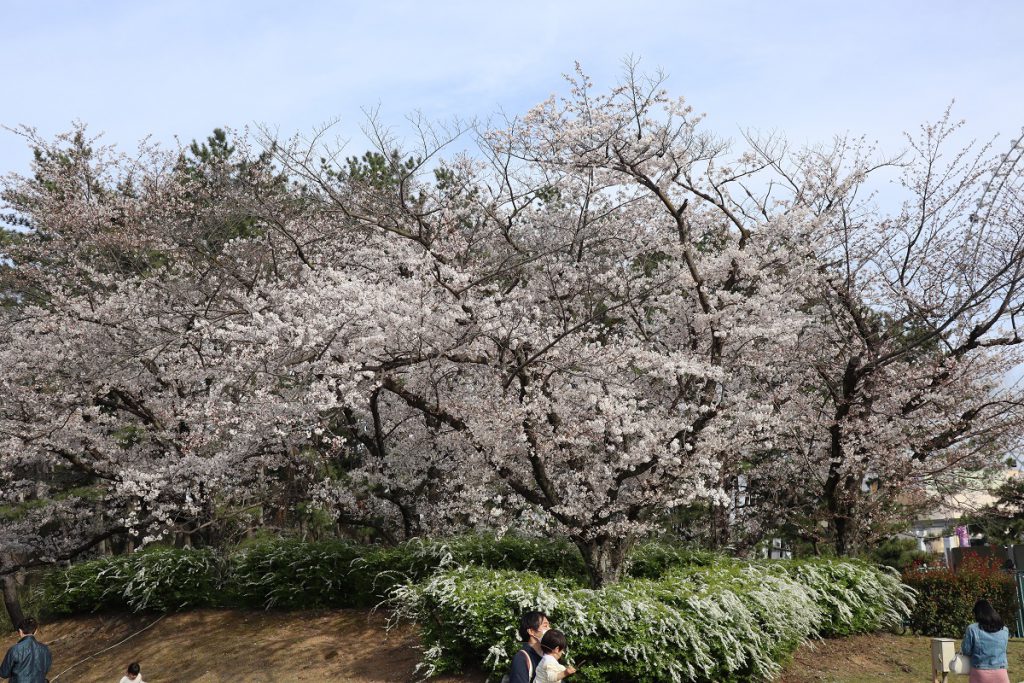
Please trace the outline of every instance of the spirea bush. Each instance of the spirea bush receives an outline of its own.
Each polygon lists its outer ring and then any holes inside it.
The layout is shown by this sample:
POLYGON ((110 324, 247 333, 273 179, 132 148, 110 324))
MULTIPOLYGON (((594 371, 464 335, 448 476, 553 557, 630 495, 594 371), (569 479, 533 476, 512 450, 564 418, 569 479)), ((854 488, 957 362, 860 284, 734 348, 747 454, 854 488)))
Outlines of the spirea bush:
POLYGON ((947 568, 935 569, 912 568, 903 573, 903 581, 917 591, 919 598, 910 615, 910 626, 912 630, 923 635, 935 637, 960 638, 968 625, 974 621, 972 611, 974 603, 981 598, 989 600, 1009 627, 1013 630, 1017 608, 1016 580, 1012 574, 1002 570, 1002 561, 995 558, 966 557, 956 573, 947 568))
POLYGON ((188 608, 215 606, 220 605, 223 585, 223 562, 213 551, 155 548, 131 555, 103 558, 73 565, 67 569, 51 573, 42 582, 39 601, 46 613, 57 615, 109 610, 152 611, 173 611, 188 608))
POLYGON ((833 560, 801 560, 772 563, 765 565, 784 573, 804 586, 823 613, 822 626, 817 630, 820 636, 837 637, 874 631, 899 625, 909 616, 915 597, 913 589, 903 583, 899 574, 887 567, 880 567, 856 560, 837 561, 833 560))
POLYGON ((586 572, 578 550, 567 542, 507 535, 501 538, 480 535, 438 539, 415 539, 394 547, 368 546, 337 540, 310 542, 288 539, 263 540, 220 554, 210 550, 158 548, 129 555, 99 558, 50 573, 41 586, 40 602, 47 613, 57 615, 112 610, 142 610, 165 611, 198 607, 238 607, 291 609, 367 607, 380 603, 395 586, 422 579, 441 568, 468 564, 521 571, 532 570, 544 576, 563 576, 581 582, 586 572))
POLYGON ((793 563, 744 563, 720 559, 718 563, 670 570, 659 579, 631 579, 594 591, 566 579, 548 580, 534 573, 464 567, 438 572, 422 582, 397 587, 391 594, 397 617, 420 622, 425 650, 421 673, 428 675, 461 672, 468 664, 481 665, 496 676, 505 670, 518 646, 515 630, 519 613, 528 609, 542 609, 569 638, 571 659, 582 663, 577 680, 595 683, 713 681, 757 681, 770 679, 802 640, 821 634, 868 632, 898 623, 913 600, 912 593, 894 576, 864 564, 837 562, 793 563), (826 585, 836 579, 847 583, 851 590, 826 585), (872 597, 882 605, 868 609, 865 602, 872 597))

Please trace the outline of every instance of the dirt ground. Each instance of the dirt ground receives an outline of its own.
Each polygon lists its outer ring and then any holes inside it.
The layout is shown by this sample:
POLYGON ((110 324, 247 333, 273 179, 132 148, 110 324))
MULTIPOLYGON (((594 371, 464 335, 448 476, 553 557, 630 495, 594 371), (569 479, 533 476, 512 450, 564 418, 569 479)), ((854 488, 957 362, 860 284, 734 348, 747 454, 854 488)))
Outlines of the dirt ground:
MULTIPOLYGON (((144 680, 150 683, 288 683, 328 681, 342 683, 404 683, 414 681, 413 669, 419 660, 419 643, 415 628, 407 625, 386 633, 384 614, 355 610, 288 613, 202 610, 159 618, 147 615, 100 615, 68 619, 44 625, 39 636, 52 647, 55 662, 49 678, 56 683, 117 683, 129 661, 141 661, 144 680)), ((779 683, 918 683, 930 680, 929 638, 883 634, 813 642, 800 648, 779 683)), ((1010 644, 1010 681, 1024 681, 1024 639, 1010 644)), ((485 677, 478 673, 465 676, 434 679, 436 683, 484 683, 485 677)), ((15 641, 9 634, 5 646, 15 641)))
MULTIPOLYGON (((130 662, 139 660, 146 683, 278 683, 335 681, 346 683, 399 683, 414 680, 413 670, 419 659, 418 638, 413 627, 402 627, 386 633, 384 615, 357 610, 287 613, 202 610, 163 617, 140 615, 106 615, 74 618, 43 625, 39 637, 50 645, 55 659, 49 678, 55 683, 117 683, 130 662), (146 630, 117 645, 120 641, 148 626, 146 630), (110 646, 114 648, 88 659, 93 654, 110 646)), ((438 679, 438 683, 483 683, 483 675, 438 679)))

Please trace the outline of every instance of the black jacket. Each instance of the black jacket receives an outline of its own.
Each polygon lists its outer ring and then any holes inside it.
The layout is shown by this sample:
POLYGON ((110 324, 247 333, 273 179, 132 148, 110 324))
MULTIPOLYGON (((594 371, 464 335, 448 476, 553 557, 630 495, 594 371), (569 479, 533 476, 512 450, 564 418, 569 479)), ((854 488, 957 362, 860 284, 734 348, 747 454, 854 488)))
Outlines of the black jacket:
POLYGON ((47 674, 52 664, 52 658, 49 648, 45 645, 38 642, 33 635, 26 635, 19 642, 9 649, 0 666, 0 678, 8 678, 11 683, 45 683, 47 674))
POLYGON ((508 675, 509 683, 533 683, 536 672, 541 659, 541 655, 537 654, 531 646, 525 646, 514 654, 508 675), (532 665, 531 667, 527 662, 527 658, 523 656, 522 652, 526 652, 532 665))

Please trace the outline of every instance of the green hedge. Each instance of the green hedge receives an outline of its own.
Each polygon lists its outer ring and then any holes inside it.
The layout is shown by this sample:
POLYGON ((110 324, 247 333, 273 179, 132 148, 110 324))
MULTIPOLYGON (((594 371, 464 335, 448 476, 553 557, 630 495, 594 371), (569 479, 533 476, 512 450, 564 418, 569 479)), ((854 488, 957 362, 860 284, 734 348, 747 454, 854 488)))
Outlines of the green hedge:
POLYGON ((671 570, 692 567, 705 567, 717 564, 723 560, 723 556, 707 551, 694 550, 669 543, 657 542, 650 542, 641 545, 634 549, 630 555, 626 573, 633 578, 642 578, 655 579, 665 575, 671 570))
POLYGON ((219 605, 222 585, 222 562, 214 552, 206 550, 182 550, 157 548, 133 555, 104 558, 76 564, 64 570, 50 573, 42 582, 36 602, 44 613, 56 615, 89 612, 102 610, 163 611, 219 605))
MULTIPOLYGON (((108 557, 84 562, 47 575, 39 598, 44 611, 57 615, 113 610, 170 611, 187 608, 223 606, 284 609, 373 606, 385 598, 396 585, 421 579, 444 566, 472 564, 491 568, 530 571, 546 577, 564 577, 583 583, 588 575, 577 547, 565 541, 510 535, 500 537, 473 535, 436 540, 415 539, 394 547, 367 546, 336 540, 316 542, 282 539, 256 541, 219 555, 209 550, 156 548, 125 556, 108 557)), ((662 543, 640 545, 631 556, 627 574, 636 578, 658 578, 673 569, 708 566, 720 560, 719 556, 662 543)))
POLYGON ((916 590, 919 598, 910 616, 910 627, 914 632, 934 637, 961 638, 968 625, 974 621, 972 611, 974 603, 981 598, 988 599, 1013 632, 1017 607, 1016 580, 1012 574, 1001 569, 1002 560, 991 558, 977 558, 967 557, 957 572, 945 568, 928 570, 912 568, 903 573, 903 581, 916 590))
POLYGON ((481 536, 466 536, 443 540, 415 540, 393 547, 360 546, 338 541, 307 543, 299 541, 274 541, 252 545, 229 555, 225 580, 226 598, 231 605, 280 608, 369 607, 381 602, 398 584, 422 579, 443 566, 471 564, 488 567, 533 570, 547 576, 581 577, 586 575, 582 560, 574 546, 564 543, 508 535, 499 539, 481 536))
POLYGON ((107 557, 81 563, 49 574, 43 581, 38 602, 47 614, 60 615, 110 610, 141 610, 164 611, 202 607, 243 607, 288 609, 334 607, 366 607, 378 604, 399 584, 424 578, 441 567, 468 564, 521 571, 532 570, 547 576, 564 576, 579 581, 587 574, 576 546, 564 542, 507 535, 503 537, 465 536, 440 540, 414 540, 394 547, 364 546, 342 541, 305 542, 285 539, 269 540, 248 544, 221 556, 209 550, 154 548, 126 556, 107 557))
POLYGON ((570 639, 572 657, 587 660, 576 680, 609 683, 621 681, 748 681, 769 679, 802 640, 817 635, 842 635, 872 631, 902 622, 913 593, 892 573, 858 561, 774 561, 744 562, 663 544, 645 544, 632 553, 626 581, 598 590, 587 589, 583 560, 572 544, 535 538, 470 536, 443 540, 417 540, 394 547, 362 546, 340 541, 309 543, 292 540, 260 541, 221 555, 209 550, 152 549, 131 555, 84 562, 46 576, 37 601, 51 615, 114 609, 166 611, 202 607, 239 607, 296 609, 373 606, 389 599, 397 618, 408 617, 420 623, 425 646, 423 673, 432 674, 481 667, 501 674, 518 645, 514 630, 522 610, 543 608, 570 639))
POLYGON ((585 660, 575 680, 590 682, 743 681, 770 680, 801 641, 819 634, 867 632, 898 624, 908 612, 913 593, 894 575, 861 563, 830 562, 744 563, 720 559, 717 563, 672 570, 658 579, 632 579, 594 591, 567 579, 547 580, 536 574, 467 567, 439 572, 422 582, 397 587, 393 595, 397 618, 408 618, 420 623, 425 650, 421 673, 431 675, 462 672, 468 665, 482 666, 497 678, 505 669, 518 646, 514 631, 518 615, 526 609, 542 609, 568 637, 572 659, 585 660))
MULTIPOLYGON (((366 583, 362 574, 353 571, 353 565, 361 554, 360 549, 353 544, 337 541, 306 543, 295 541, 275 541, 251 545, 230 554, 226 559, 222 582, 224 587, 222 598, 224 606, 289 609, 363 606, 362 594, 366 583)), ((365 595, 365 601, 371 600, 373 596, 365 595)))

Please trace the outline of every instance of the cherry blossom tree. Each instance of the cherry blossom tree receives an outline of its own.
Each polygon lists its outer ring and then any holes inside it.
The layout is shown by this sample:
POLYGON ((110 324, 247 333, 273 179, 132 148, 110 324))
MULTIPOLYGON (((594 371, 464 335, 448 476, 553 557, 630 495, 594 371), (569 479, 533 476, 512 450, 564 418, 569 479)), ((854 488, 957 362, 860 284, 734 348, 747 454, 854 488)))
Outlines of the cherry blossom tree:
POLYGON ((748 474, 763 502, 747 511, 777 528, 787 524, 797 536, 815 543, 830 543, 840 555, 903 529, 909 519, 971 483, 973 472, 1001 465, 1019 447, 1022 430, 1022 388, 1008 382, 1011 371, 1022 363, 1018 325, 1024 305, 1024 225, 1021 200, 1020 139, 1013 142, 1010 155, 992 155, 990 145, 955 148, 952 141, 961 125, 947 115, 910 138, 905 157, 885 164, 898 168, 905 201, 895 214, 882 213, 867 194, 881 166, 864 147, 841 140, 834 148, 802 154, 789 165, 774 163, 794 207, 809 211, 820 227, 821 293, 808 299, 804 307, 815 322, 801 332, 801 359, 784 372, 782 413, 790 415, 777 438, 786 456, 762 459, 748 474))
POLYGON ((748 389, 794 341, 804 315, 799 309, 803 273, 815 271, 799 219, 743 216, 744 204, 730 200, 725 187, 756 168, 753 156, 725 165, 726 145, 699 131, 698 120, 683 103, 668 98, 658 82, 633 77, 609 95, 597 95, 581 75, 565 100, 550 100, 504 128, 480 134, 480 154, 427 166, 439 148, 436 131, 423 129, 428 144, 411 156, 421 161, 395 172, 397 183, 348 180, 312 161, 325 158, 303 146, 280 144, 282 165, 321 197, 327 220, 338 221, 331 253, 300 279, 254 293, 246 308, 274 311, 234 321, 225 344, 240 350, 246 376, 256 382, 289 376, 302 391, 279 394, 291 409, 300 403, 325 418, 324 430, 355 441, 383 491, 407 491, 427 474, 443 490, 441 510, 469 512, 470 522, 489 516, 502 525, 526 523, 568 536, 581 548, 595 585, 617 580, 632 542, 656 526, 662 511, 696 499, 718 497, 718 463, 725 454, 769 439, 773 410, 748 389))
POLYGON ((265 510, 317 503, 343 524, 371 526, 385 540, 468 529, 525 529, 568 537, 580 548, 595 586, 618 580, 630 547, 678 509, 698 504, 713 512, 718 544, 739 547, 780 528, 848 553, 972 470, 994 464, 1020 431, 1019 393, 1000 382, 1019 358, 1020 186, 1013 159, 994 166, 986 150, 942 158, 952 125, 928 126, 908 157, 882 167, 903 169, 908 202, 889 216, 863 197, 879 164, 848 144, 790 154, 778 141, 749 138, 739 150, 703 131, 699 115, 631 68, 620 86, 602 94, 579 72, 566 93, 498 125, 448 128, 416 121, 417 142, 403 147, 374 120, 367 130, 379 148, 357 160, 314 140, 213 136, 204 144, 170 152, 145 145, 131 157, 100 146, 80 130, 51 142, 24 131, 38 151, 33 178, 8 177, 2 194, 12 221, 28 229, 4 244, 0 346, 0 500, 5 572, 75 556, 108 539, 201 538, 224 514, 266 525, 265 510))
POLYGON ((0 573, 74 557, 112 539, 132 538, 138 544, 171 532, 195 533, 210 522, 214 505, 242 508, 260 502, 274 483, 265 474, 294 460, 286 453, 296 445, 256 430, 235 437, 228 449, 208 391, 216 378, 206 365, 199 335, 203 320, 221 318, 235 291, 265 273, 282 236, 257 217, 257 202, 267 203, 280 182, 257 155, 241 166, 227 167, 226 159, 202 159, 145 147, 133 158, 96 144, 80 129, 51 142, 24 131, 36 152, 33 178, 8 178, 2 197, 24 231, 8 251, 3 283, 14 303, 3 308, 0 329, 0 470, 3 475, 0 573), (242 222, 253 230, 244 245, 226 246, 242 222), (234 174, 246 193, 234 192, 224 178, 234 174))

